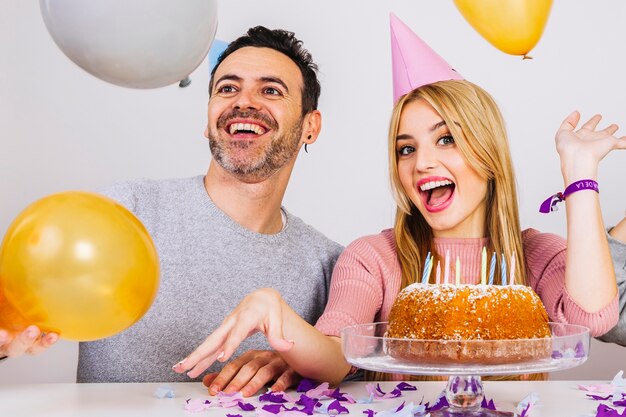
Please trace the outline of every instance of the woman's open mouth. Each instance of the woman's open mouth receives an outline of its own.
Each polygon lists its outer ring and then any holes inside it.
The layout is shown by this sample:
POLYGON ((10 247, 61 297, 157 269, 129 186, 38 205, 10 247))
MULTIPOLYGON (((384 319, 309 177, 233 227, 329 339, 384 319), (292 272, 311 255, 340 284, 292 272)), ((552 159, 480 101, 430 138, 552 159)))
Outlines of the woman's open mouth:
POLYGON ((419 181, 417 185, 417 189, 427 211, 430 212, 438 212, 444 210, 452 203, 456 186, 452 181, 446 178, 436 178, 430 177, 419 181))

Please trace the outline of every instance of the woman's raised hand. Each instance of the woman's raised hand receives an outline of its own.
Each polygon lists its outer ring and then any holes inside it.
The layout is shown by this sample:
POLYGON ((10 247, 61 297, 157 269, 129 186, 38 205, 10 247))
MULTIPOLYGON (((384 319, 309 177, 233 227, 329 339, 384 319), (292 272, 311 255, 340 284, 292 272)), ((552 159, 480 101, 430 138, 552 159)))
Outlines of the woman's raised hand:
POLYGON ((580 115, 579 111, 574 111, 564 120, 556 134, 556 147, 561 159, 561 168, 566 184, 585 178, 596 179, 598 162, 614 149, 626 149, 626 136, 616 137, 615 133, 619 130, 617 124, 612 124, 602 129, 597 129, 598 125, 602 118, 599 114, 592 117, 577 130, 576 129, 580 120, 580 115))

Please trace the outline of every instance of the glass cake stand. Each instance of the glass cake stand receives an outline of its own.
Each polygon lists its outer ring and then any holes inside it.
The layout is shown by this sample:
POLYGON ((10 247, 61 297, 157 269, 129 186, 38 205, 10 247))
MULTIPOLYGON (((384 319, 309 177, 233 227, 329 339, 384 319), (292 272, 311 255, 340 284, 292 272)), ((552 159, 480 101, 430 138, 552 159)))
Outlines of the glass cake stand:
POLYGON ((430 416, 470 416, 474 417, 491 416, 517 416, 513 413, 484 409, 481 405, 484 395, 481 375, 506 375, 551 372, 579 366, 587 360, 590 340, 588 328, 572 324, 549 323, 553 336, 539 339, 489 340, 433 340, 397 339, 384 337, 387 327, 386 321, 346 327, 342 332, 342 348, 347 361, 358 368, 374 371, 415 375, 449 376, 445 394, 449 407, 430 412, 430 416))

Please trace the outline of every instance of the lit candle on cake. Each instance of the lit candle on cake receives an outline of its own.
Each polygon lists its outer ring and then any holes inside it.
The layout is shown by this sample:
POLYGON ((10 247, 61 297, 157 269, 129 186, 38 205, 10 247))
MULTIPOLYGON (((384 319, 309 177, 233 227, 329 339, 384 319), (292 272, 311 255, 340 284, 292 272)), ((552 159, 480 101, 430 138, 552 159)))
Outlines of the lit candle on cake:
POLYGON ((429 270, 429 265, 431 262, 431 256, 430 252, 428 252, 424 266, 423 274, 422 279, 422 284, 426 284, 428 282, 429 270))
POLYGON ((459 256, 457 256, 456 261, 456 267, 455 271, 456 277, 456 285, 459 286, 460 284, 460 260, 459 256))
POLYGON ((496 257, 496 253, 494 252, 493 252, 490 263, 490 269, 488 285, 493 285, 494 278, 495 272, 496 257))
POLYGON ((449 271, 450 265, 449 267, 450 262, 449 257, 449 250, 446 250, 445 264, 444 279, 444 283, 447 284, 449 283, 449 271))
POLYGON ((515 272, 516 260, 515 253, 514 251, 511 257, 510 270, 510 274, 509 285, 513 285, 515 282, 515 272))
POLYGON ((502 284, 503 286, 507 285, 506 271, 507 269, 506 264, 506 260, 503 252, 501 255, 501 276, 502 284))
POLYGON ((486 247, 483 247, 481 258, 481 285, 485 285, 486 283, 486 247))
POLYGON ((440 261, 438 260, 436 272, 436 283, 437 285, 441 284, 441 270, 440 261))

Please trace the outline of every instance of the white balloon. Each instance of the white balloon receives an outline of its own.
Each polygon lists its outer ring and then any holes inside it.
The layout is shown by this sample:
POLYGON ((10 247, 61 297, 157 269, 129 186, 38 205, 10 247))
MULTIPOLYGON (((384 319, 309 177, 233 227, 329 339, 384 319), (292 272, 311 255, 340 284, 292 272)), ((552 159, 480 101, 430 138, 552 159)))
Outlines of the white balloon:
POLYGON ((53 40, 71 60, 86 71, 103 80, 121 86, 135 88, 155 88, 171 84, 184 79, 199 66, 208 53, 217 28, 217 0, 39 0, 44 21, 53 40))

